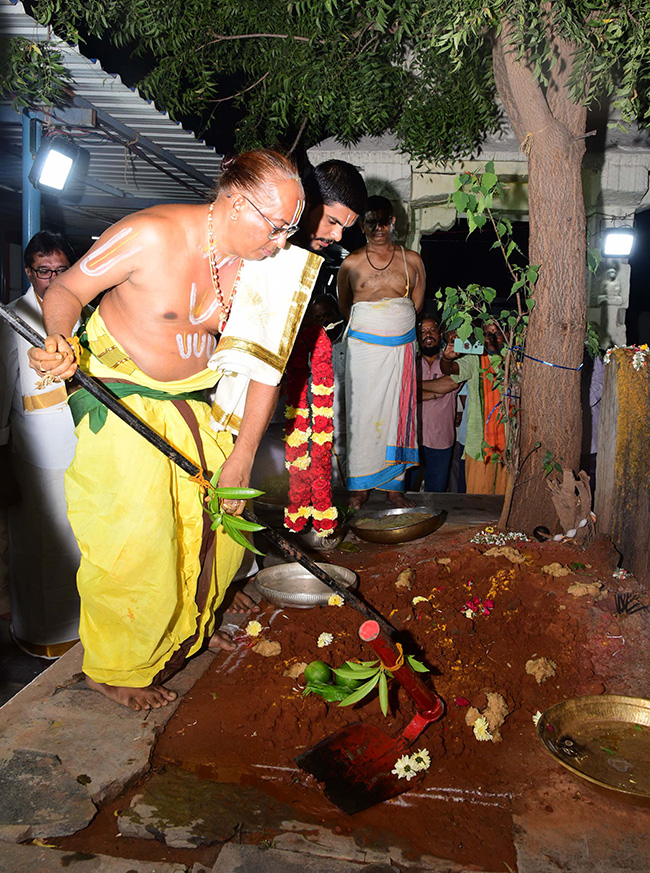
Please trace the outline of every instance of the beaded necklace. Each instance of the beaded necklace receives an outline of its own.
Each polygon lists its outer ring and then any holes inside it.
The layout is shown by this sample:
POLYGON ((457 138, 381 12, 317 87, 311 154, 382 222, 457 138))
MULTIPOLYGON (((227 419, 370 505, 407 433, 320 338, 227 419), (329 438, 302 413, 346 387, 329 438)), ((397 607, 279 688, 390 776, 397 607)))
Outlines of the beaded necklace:
POLYGON ((217 259, 217 253, 213 235, 213 227, 212 220, 213 216, 214 202, 209 205, 208 220, 208 236, 210 268, 213 287, 216 299, 222 311, 222 316, 217 329, 218 333, 222 334, 225 328, 235 296, 237 288, 237 282, 234 283, 230 298, 227 305, 225 304, 222 290, 221 290, 219 278, 219 268, 236 260, 230 256, 224 256, 220 259, 217 259))

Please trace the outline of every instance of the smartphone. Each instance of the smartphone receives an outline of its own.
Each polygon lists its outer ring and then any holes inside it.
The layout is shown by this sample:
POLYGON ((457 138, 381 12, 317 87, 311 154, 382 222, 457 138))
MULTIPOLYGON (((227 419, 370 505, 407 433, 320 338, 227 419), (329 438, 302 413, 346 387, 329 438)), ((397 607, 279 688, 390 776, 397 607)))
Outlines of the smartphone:
POLYGON ((454 352, 461 354, 471 354, 482 355, 484 351, 484 347, 482 343, 476 342, 474 343, 470 340, 463 340, 457 337, 454 341, 454 352))

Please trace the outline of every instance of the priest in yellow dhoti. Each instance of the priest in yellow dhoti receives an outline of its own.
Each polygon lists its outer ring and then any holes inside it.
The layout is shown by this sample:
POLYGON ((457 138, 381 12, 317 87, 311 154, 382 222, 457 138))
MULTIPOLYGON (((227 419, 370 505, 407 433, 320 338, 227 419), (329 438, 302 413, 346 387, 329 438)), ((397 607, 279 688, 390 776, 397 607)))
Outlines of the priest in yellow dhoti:
MULTIPOLYGON (((322 259, 287 244, 287 238, 296 231, 304 196, 294 165, 277 153, 260 151, 225 159, 215 201, 204 206, 161 206, 127 217, 105 233, 87 255, 56 284, 45 322, 49 334, 45 351, 32 350, 32 366, 49 375, 67 378, 76 369, 68 336, 77 307, 106 287, 111 287, 80 337, 79 365, 103 381, 134 414, 210 475, 221 467, 220 486, 247 487, 255 452, 277 402, 278 386, 322 259), (204 389, 224 382, 214 412, 204 400, 204 389)), ((213 535, 198 485, 135 432, 81 389, 69 398, 79 444, 66 480, 69 517, 82 552, 78 583, 81 599, 80 635, 85 651, 83 668, 90 687, 133 709, 163 706, 176 696, 161 684, 213 634, 214 613, 240 563, 243 551, 219 529, 213 535)), ((225 512, 242 512, 243 501, 223 500, 225 512)), ((234 648, 231 641, 221 640, 221 648, 234 648)))

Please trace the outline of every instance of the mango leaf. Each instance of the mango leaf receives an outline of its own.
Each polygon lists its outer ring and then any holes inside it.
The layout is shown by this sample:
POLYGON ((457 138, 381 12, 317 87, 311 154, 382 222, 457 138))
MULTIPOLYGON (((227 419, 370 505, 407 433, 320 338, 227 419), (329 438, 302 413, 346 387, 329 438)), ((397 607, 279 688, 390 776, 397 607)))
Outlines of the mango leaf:
POLYGON ((344 679, 369 679, 374 676, 378 669, 377 667, 372 668, 370 667, 364 668, 359 665, 355 665, 359 669, 354 669, 348 668, 345 664, 342 667, 334 669, 334 674, 344 679))
POLYGON ((419 672, 430 672, 428 668, 423 664, 412 656, 407 656, 407 661, 414 671, 419 672))
POLYGON ((219 529, 218 528, 222 523, 222 519, 221 515, 218 515, 214 520, 211 526, 212 531, 219 529))
POLYGON ((260 496, 265 493, 257 489, 246 487, 217 487, 215 490, 216 495, 222 499, 248 499, 260 496))
POLYGON ((347 706, 355 704, 361 700, 375 688, 379 680, 379 672, 372 679, 354 691, 343 701, 338 705, 343 706, 347 706))
POLYGON ((215 488, 217 484, 221 475, 222 470, 223 468, 221 467, 214 473, 210 480, 210 484, 215 488))
POLYGON ((385 672, 382 672, 379 678, 378 686, 380 707, 384 716, 387 716, 388 712, 388 687, 387 678, 385 672))
POLYGON ((263 556, 264 554, 257 549, 241 532, 238 528, 230 525, 231 520, 228 515, 223 515, 222 518, 223 524, 223 528, 226 534, 237 543, 247 549, 259 555, 263 556))
POLYGON ((255 531, 263 530, 266 526, 251 522, 239 516, 233 515, 228 515, 229 523, 242 530, 255 531))
POLYGON ((367 667, 375 667, 381 662, 377 659, 365 662, 346 661, 343 666, 349 667, 353 669, 361 669, 367 667))

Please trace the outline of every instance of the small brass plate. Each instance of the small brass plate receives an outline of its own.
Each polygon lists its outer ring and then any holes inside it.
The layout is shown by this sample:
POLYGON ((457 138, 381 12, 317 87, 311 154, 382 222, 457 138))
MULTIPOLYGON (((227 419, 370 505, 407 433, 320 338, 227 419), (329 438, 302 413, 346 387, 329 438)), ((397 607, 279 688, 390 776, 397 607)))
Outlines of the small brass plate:
POLYGON ((388 544, 406 543, 426 536, 434 532, 444 523, 447 513, 443 511, 437 514, 424 507, 397 508, 391 510, 367 511, 355 515, 349 524, 355 535, 364 540, 370 542, 388 544), (363 526, 364 520, 374 520, 381 523, 381 528, 363 526))
POLYGON ((631 799, 650 800, 650 700, 616 695, 599 695, 571 699, 555 705, 546 710, 538 722, 538 735, 545 748, 555 759, 574 774, 600 787, 628 795, 631 799))

